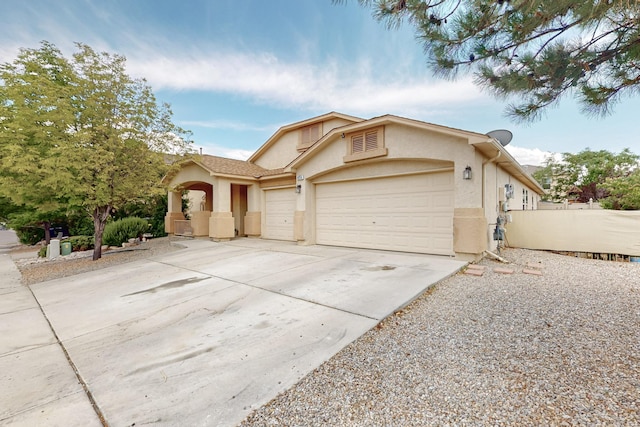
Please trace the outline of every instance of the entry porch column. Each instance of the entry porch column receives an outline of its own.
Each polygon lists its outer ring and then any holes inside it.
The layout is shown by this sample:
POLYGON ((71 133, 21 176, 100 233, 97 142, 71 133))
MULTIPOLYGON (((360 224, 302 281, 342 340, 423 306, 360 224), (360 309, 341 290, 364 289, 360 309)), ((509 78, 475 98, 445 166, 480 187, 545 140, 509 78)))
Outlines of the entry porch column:
POLYGON ((214 194, 212 206, 213 210, 209 219, 209 237, 215 241, 225 241, 235 237, 235 224, 231 209, 231 182, 226 179, 217 177, 213 186, 214 190, 214 194))
POLYGON ((165 232, 169 234, 175 234, 175 220, 185 220, 185 217, 182 211, 182 191, 168 191, 168 205, 167 212, 165 216, 165 232))

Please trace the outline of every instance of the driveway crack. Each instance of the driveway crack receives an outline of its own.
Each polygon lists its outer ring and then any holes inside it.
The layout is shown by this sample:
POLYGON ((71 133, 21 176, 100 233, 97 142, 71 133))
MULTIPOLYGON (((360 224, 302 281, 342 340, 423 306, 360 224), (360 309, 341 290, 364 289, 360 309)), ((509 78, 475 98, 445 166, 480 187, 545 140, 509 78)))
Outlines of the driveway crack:
POLYGON ((86 383, 83 379, 65 347, 52 325, 42 306, 30 286, 26 286, 29 290, 48 325, 56 340, 63 352, 78 381, 81 385, 84 391, 99 419, 102 425, 105 427, 109 426, 103 414, 86 383))
MULTIPOLYGON (((343 309, 316 301, 294 296, 289 294, 266 288, 248 283, 225 277, 218 276, 214 274, 202 272, 198 270, 181 266, 167 262, 159 261, 155 260, 154 262, 196 273, 209 276, 210 278, 214 278, 226 281, 231 283, 248 287, 270 293, 290 298, 296 300, 342 312, 377 321, 380 321, 381 319, 363 314, 343 309)), ((272 273, 261 277, 263 278, 277 273, 272 273)), ((280 271, 280 272, 289 270, 296 267, 293 267, 289 269, 280 271)), ((314 263, 319 262, 322 260, 314 261, 314 263)))

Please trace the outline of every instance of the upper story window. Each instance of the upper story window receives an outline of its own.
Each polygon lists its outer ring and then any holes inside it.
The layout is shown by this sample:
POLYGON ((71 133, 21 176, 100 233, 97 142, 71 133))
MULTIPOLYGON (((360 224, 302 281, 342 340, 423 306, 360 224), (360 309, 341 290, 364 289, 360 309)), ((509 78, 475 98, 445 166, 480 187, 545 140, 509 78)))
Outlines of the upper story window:
POLYGON ((346 162, 387 155, 387 150, 384 146, 384 127, 373 128, 362 131, 353 133, 347 135, 348 139, 348 151, 343 160, 346 162))
POLYGON ((299 134, 299 138, 298 149, 306 149, 322 137, 322 123, 316 123, 300 129, 299 134))

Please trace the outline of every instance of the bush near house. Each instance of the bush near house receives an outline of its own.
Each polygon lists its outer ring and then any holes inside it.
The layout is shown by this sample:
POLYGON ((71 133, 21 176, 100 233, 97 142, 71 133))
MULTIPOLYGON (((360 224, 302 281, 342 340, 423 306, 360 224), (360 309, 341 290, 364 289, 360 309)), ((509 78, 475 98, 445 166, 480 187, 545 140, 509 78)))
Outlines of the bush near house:
POLYGON ((84 251, 89 250, 94 248, 94 240, 93 236, 80 235, 78 236, 73 236, 68 239, 70 242, 72 247, 72 251, 84 251))
POLYGON ((144 233, 148 232, 149 226, 148 222, 143 219, 135 217, 128 217, 108 223, 105 227, 103 237, 103 244, 111 246, 118 246, 132 238, 140 238, 144 233))
POLYGON ((36 244, 44 239, 44 230, 40 227, 33 225, 27 225, 18 227, 12 224, 12 227, 16 233, 21 243, 27 245, 32 246, 36 244))

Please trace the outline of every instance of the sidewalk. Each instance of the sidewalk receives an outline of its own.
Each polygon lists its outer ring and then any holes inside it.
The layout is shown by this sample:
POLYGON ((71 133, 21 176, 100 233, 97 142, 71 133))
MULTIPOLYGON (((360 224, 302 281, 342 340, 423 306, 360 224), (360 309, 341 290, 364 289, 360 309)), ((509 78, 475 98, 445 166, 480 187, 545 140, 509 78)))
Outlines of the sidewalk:
POLYGON ((8 253, 0 253, 0 335, 2 339, 0 343, 0 425, 97 426, 102 425, 90 402, 52 331, 37 302, 28 287, 21 285, 20 274, 8 253))

